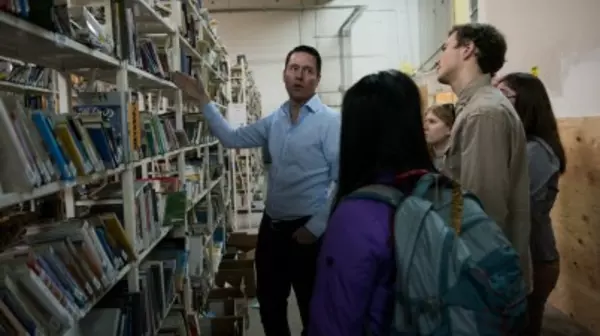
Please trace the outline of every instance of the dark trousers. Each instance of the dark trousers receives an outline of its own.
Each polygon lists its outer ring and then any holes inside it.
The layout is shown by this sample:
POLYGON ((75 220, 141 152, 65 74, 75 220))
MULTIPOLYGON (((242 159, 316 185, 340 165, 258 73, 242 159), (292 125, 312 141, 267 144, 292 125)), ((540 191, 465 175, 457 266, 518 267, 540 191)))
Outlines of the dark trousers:
POLYGON ((303 218, 291 221, 279 221, 273 220, 265 213, 260 225, 255 260, 257 279, 257 296, 260 306, 260 314, 265 336, 291 336, 288 321, 288 299, 292 287, 296 296, 301 318, 304 328, 302 335, 307 335, 310 301, 312 294, 316 272, 316 265, 319 243, 303 245, 296 242, 292 237, 295 230, 306 224, 310 217, 303 218))
POLYGON ((528 297, 528 324, 525 335, 530 336, 537 336, 541 335, 545 307, 549 296, 555 287, 558 279, 560 268, 559 261, 555 261, 551 262, 533 262, 533 291, 528 297))

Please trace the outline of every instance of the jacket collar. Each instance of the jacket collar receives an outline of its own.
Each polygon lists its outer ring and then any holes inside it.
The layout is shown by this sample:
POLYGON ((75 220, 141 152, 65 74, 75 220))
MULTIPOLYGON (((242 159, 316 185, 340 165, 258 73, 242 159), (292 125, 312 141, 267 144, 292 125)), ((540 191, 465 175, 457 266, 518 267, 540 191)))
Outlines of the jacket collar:
POLYGON ((477 92, 480 88, 491 85, 491 75, 487 74, 476 78, 467 85, 462 91, 458 93, 458 100, 456 104, 456 113, 458 114, 468 103, 471 99, 477 92))
MULTIPOLYGON (((312 98, 307 101, 301 108, 306 108, 309 112, 316 113, 320 111, 320 107, 323 105, 322 102, 317 94, 314 94, 312 98)), ((290 106, 291 102, 288 100, 281 106, 282 110, 289 114, 290 106)))

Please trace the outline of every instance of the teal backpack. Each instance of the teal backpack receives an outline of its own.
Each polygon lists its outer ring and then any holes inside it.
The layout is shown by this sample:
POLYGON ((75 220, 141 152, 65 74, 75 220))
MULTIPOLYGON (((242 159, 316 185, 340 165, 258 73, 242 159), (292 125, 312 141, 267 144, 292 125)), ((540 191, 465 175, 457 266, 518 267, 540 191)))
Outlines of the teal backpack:
POLYGON ((430 173, 420 177, 411 195, 404 195, 394 187, 382 185, 373 185, 361 188, 347 197, 354 199, 369 199, 387 203, 396 209, 393 226, 393 234, 397 272, 395 286, 395 309, 391 335, 448 335, 491 336, 518 335, 524 326, 528 291, 523 276, 518 255, 495 222, 484 212, 478 199, 472 194, 463 191, 458 184, 436 174, 430 173))

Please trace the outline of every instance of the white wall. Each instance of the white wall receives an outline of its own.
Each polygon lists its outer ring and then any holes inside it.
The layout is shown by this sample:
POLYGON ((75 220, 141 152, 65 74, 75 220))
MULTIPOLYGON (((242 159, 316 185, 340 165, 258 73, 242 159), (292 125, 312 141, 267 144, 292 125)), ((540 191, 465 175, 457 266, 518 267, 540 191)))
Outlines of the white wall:
POLYGON ((423 66, 421 70, 426 71, 430 70, 438 59, 441 45, 446 41, 449 31, 453 23, 453 0, 416 0, 418 3, 418 18, 416 23, 418 27, 419 34, 416 46, 419 51, 420 62, 423 66))
POLYGON ((540 76, 550 93, 557 117, 576 117, 600 115, 600 110, 597 98, 600 92, 600 21, 598 15, 600 11, 600 0, 573 0, 569 1, 559 0, 479 0, 479 17, 481 22, 488 22, 498 27, 506 36, 508 44, 507 62, 501 73, 523 71, 528 72, 534 66, 539 66, 540 76))
MULTIPOLYGON (((334 106, 340 106, 341 96, 339 90, 341 78, 338 30, 352 12, 351 5, 367 5, 367 9, 354 26, 352 32, 351 69, 353 82, 364 75, 381 69, 398 68, 402 62, 407 62, 415 66, 419 65, 419 0, 335 0, 327 2, 328 8, 315 8, 316 0, 212 0, 205 4, 210 9, 230 9, 230 13, 218 12, 211 15, 218 21, 218 33, 233 59, 239 53, 246 54, 263 98, 263 115, 269 114, 287 98, 282 81, 282 73, 286 54, 294 47, 300 44, 314 45, 321 53, 324 61, 321 84, 319 88, 320 95, 327 104, 334 106), (257 11, 256 8, 271 8, 274 7, 288 7, 287 11, 263 10, 257 11), (240 8, 250 8, 247 12, 241 11, 240 8), (298 10, 303 5, 306 10, 298 10)), ((446 1, 450 0, 420 0, 427 2, 446 1)))

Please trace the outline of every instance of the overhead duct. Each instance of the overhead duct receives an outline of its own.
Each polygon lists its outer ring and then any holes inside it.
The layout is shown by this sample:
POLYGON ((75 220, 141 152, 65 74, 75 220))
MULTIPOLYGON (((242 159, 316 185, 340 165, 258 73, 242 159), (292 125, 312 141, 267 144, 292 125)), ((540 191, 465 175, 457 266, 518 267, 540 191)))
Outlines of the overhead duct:
POLYGON ((323 10, 345 10, 352 9, 352 11, 340 27, 337 34, 339 43, 340 80, 339 92, 343 95, 348 88, 352 85, 352 30, 354 25, 367 9, 366 5, 315 5, 313 6, 297 6, 275 7, 232 8, 222 8, 210 9, 210 13, 239 13, 262 12, 297 12, 323 10))
POLYGON ((355 6, 352 12, 340 27, 338 32, 340 67, 340 86, 339 90, 342 96, 352 84, 352 48, 352 29, 354 25, 366 10, 368 6, 355 6))
POLYGON ((216 13, 238 13, 261 12, 291 12, 306 11, 328 9, 336 10, 349 9, 354 9, 358 7, 362 7, 364 6, 348 5, 315 5, 311 6, 288 6, 276 7, 272 6, 254 7, 241 7, 221 8, 209 9, 211 14, 216 13))

